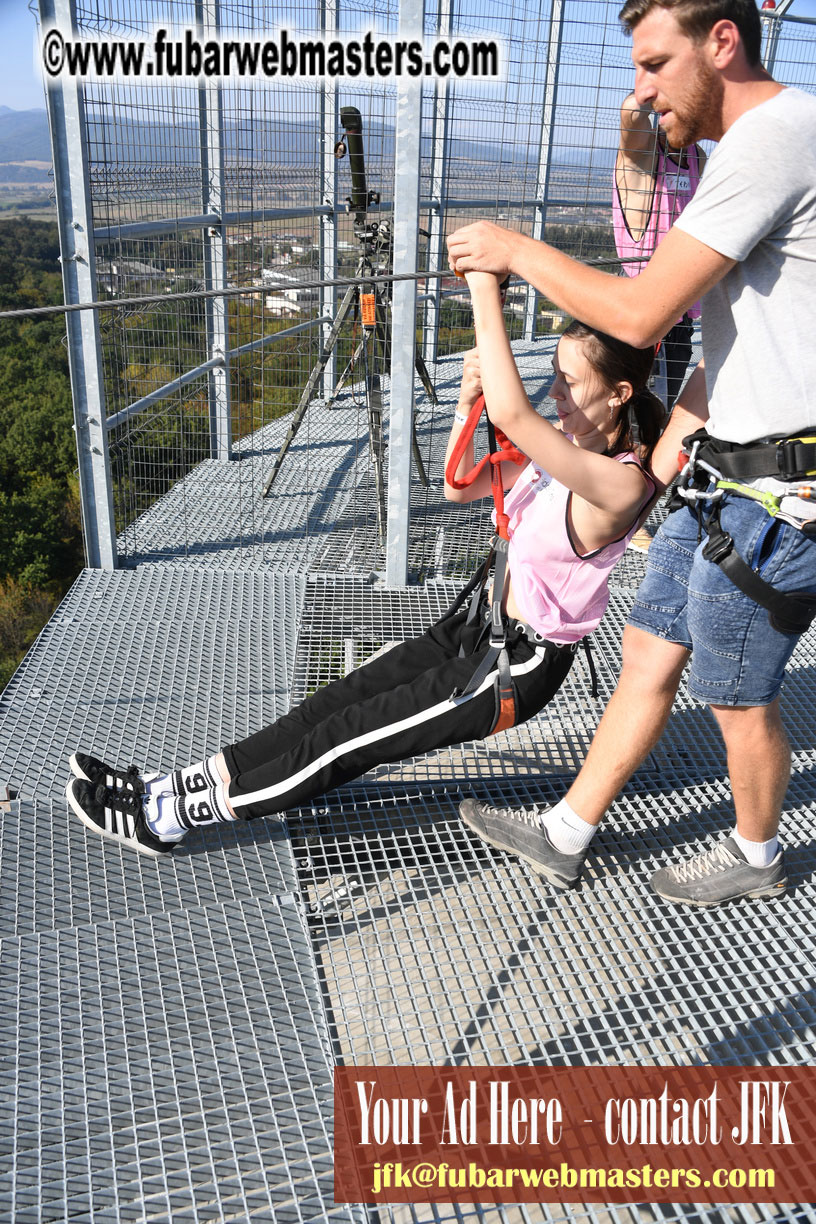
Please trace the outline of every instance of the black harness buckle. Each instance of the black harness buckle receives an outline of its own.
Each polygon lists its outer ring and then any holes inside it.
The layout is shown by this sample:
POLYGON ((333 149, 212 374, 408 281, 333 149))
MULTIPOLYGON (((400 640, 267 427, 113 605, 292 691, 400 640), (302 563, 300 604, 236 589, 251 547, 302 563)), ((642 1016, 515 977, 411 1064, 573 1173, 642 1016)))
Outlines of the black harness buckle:
POLYGON ((708 561, 718 564, 734 550, 734 543, 730 534, 720 531, 709 535, 702 552, 703 557, 708 561))
POLYGON ((788 480, 799 479, 812 474, 816 468, 816 445, 813 438, 785 438, 777 444, 776 451, 778 469, 782 478, 788 480))

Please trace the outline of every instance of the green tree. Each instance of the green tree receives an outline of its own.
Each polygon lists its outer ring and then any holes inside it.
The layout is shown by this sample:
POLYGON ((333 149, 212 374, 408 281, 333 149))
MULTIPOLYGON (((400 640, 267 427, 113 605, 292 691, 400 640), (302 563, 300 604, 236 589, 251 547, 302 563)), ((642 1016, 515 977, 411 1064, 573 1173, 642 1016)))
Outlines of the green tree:
MULTIPOLYGON (((0 655, 0 688, 4 685, 20 658, 83 563, 70 386, 62 316, 0 320, 0 351, 4 376, 0 384, 0 655)), ((62 300, 57 225, 25 220, 0 221, 0 303, 5 310, 59 304, 62 300)))

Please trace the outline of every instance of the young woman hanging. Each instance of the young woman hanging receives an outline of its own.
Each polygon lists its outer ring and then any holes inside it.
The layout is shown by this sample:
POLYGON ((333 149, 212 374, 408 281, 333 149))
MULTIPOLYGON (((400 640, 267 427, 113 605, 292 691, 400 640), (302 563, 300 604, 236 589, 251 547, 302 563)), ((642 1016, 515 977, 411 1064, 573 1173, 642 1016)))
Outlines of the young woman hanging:
POLYGON ((274 723, 202 761, 159 775, 112 767, 83 751, 70 758, 69 805, 86 827, 156 858, 172 850, 191 829, 218 822, 267 816, 300 805, 378 765, 478 738, 536 715, 556 694, 572 663, 577 644, 598 625, 608 602, 608 577, 654 497, 655 485, 644 466, 659 436, 664 407, 646 387, 653 355, 574 322, 559 340, 550 395, 557 406, 559 426, 543 419, 530 403, 515 364, 503 320, 500 284, 493 274, 468 273, 478 348, 465 356, 463 378, 448 445, 447 498, 458 503, 491 496, 490 466, 500 472, 504 508, 499 507, 500 557, 506 566, 506 579, 470 583, 469 594, 424 633, 324 687, 274 723), (509 439, 499 463, 486 464, 464 488, 463 481, 474 467, 471 410, 483 392, 491 424, 509 439))

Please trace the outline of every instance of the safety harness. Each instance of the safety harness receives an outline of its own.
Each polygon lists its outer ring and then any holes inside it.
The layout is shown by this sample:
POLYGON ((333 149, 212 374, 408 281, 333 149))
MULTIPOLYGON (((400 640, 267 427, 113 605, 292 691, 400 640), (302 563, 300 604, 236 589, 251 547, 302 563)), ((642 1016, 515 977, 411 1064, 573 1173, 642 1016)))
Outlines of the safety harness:
POLYGON ((768 611, 770 623, 779 633, 802 634, 816 617, 816 595, 804 591, 782 592, 767 582, 741 557, 731 536, 723 530, 720 519, 722 497, 729 493, 756 501, 773 517, 790 524, 816 538, 816 506, 810 500, 816 498, 816 437, 795 435, 767 438, 743 445, 712 438, 703 427, 683 440, 683 449, 677 458, 682 477, 670 503, 671 510, 682 504, 696 507, 701 529, 708 533, 702 556, 719 566, 737 588, 768 611), (761 481, 760 487, 744 482, 761 481))
POLYGON ((520 466, 527 462, 527 457, 515 447, 502 431, 494 426, 486 414, 489 450, 465 476, 457 478, 456 472, 473 438, 485 405, 484 395, 480 395, 473 405, 451 453, 446 470, 447 483, 457 489, 469 488, 489 464, 492 495, 495 509, 496 529, 487 558, 454 605, 455 610, 470 594, 471 598, 467 624, 475 621, 491 567, 495 564, 490 614, 490 636, 488 650, 464 689, 454 689, 452 699, 467 698, 476 692, 495 663, 497 668, 497 718, 490 735, 514 725, 516 717, 515 694, 506 646, 507 634, 506 604, 507 586, 507 554, 509 542, 509 517, 504 510, 504 490, 501 469, 501 463, 510 462, 520 466))

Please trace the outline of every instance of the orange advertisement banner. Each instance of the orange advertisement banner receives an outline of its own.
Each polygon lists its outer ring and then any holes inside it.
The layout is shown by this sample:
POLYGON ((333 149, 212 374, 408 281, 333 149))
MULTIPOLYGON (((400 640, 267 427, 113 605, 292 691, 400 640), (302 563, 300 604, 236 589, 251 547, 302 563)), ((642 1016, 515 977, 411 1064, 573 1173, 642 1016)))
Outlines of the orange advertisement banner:
POLYGON ((335 1200, 344 1203, 451 1202, 508 1203, 537 1202, 796 1203, 816 1201, 816 1067, 377 1067, 335 1068, 335 1200))

